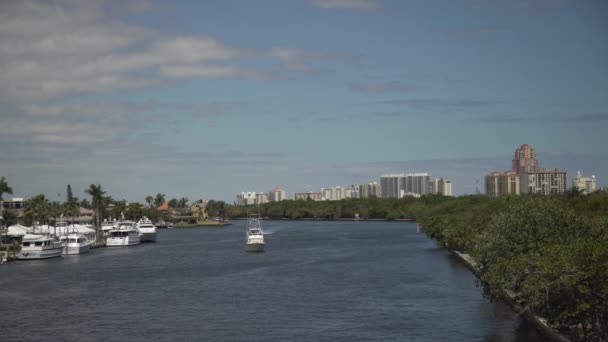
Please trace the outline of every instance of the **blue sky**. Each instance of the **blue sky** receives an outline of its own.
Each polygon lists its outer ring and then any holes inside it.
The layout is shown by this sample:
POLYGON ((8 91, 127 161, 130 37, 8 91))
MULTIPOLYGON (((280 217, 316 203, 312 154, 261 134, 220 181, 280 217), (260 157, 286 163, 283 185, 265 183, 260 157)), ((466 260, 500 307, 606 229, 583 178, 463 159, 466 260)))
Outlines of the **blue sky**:
POLYGON ((86 4, 74 0, 1 2, 0 12, 0 176, 5 176, 17 195, 27 197, 43 192, 53 199, 64 196, 67 183, 81 196, 90 183, 100 184, 113 198, 142 201, 146 195, 162 192, 170 197, 211 198, 233 201, 237 191, 268 191, 278 185, 288 191, 318 191, 321 187, 377 181, 383 173, 430 171, 434 177, 452 178, 455 194, 473 193, 486 172, 509 169, 514 149, 525 142, 536 148, 542 166, 596 175, 600 186, 608 185, 608 157, 605 134, 608 124, 608 5, 605 1, 531 0, 408 1, 394 0, 158 1, 103 1, 86 4))

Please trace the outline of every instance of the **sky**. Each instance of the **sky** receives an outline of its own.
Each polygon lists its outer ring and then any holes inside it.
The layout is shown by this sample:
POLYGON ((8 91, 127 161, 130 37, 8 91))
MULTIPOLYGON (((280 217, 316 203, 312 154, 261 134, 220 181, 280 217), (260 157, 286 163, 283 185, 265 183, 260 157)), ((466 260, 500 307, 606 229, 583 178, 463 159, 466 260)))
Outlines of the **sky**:
POLYGON ((455 196, 483 190, 483 174, 510 168, 516 146, 526 143, 535 147, 542 167, 567 169, 569 182, 577 170, 597 177, 599 186, 608 186, 608 22, 608 2, 565 0, 315 0, 97 1, 0 1, 0 172, 19 198, 43 193, 53 200, 64 200, 68 183, 80 199, 90 184, 99 184, 112 198, 143 202, 146 196, 162 192, 167 198, 214 199, 232 202, 239 191, 269 191, 278 186, 290 193, 378 181, 383 173, 430 172, 433 177, 452 179, 455 196))

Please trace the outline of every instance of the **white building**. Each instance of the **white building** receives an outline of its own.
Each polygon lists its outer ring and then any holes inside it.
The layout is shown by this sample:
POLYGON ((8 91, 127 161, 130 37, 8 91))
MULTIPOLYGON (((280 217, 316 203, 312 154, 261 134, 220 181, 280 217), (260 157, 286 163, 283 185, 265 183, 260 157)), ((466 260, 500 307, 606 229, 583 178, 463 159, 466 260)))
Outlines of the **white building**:
POLYGON ((543 170, 533 171, 521 174, 520 187, 521 185, 521 193, 545 194, 564 193, 566 190, 566 171, 562 171, 557 169, 552 170, 542 169, 543 170))
POLYGON ((431 193, 440 194, 444 196, 452 196, 452 184, 451 180, 440 178, 438 179, 436 178, 431 180, 429 192, 431 193))
POLYGON ((579 170, 578 172, 577 170, 577 175, 573 178, 572 183, 573 187, 576 188, 583 193, 586 194, 596 191, 596 179, 594 174, 590 177, 584 177, 579 170))
POLYGON ((236 195, 236 204, 239 205, 251 205, 256 204, 256 192, 240 192, 242 193, 236 195))
POLYGON ((403 173, 401 174, 390 174, 381 176, 380 183, 380 193, 383 198, 400 198, 402 192, 423 195, 430 193, 429 184, 431 179, 429 173, 403 173))
POLYGON ((326 188, 322 188, 321 191, 322 200, 328 200, 332 201, 350 198, 354 197, 353 196, 353 187, 344 187, 336 186, 334 187, 326 188))
POLYGON ((276 202, 286 200, 286 192, 278 187, 275 188, 275 189, 271 191, 268 195, 268 200, 271 202, 276 202))

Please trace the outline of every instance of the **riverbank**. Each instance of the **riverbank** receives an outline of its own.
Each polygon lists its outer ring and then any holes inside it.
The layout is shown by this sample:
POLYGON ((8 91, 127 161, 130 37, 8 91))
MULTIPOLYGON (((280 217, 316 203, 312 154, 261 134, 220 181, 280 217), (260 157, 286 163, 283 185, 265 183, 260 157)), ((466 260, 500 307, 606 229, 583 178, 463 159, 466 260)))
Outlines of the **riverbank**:
MULTIPOLYGON (((351 221, 374 222, 415 222, 415 220, 410 218, 398 219, 372 219, 340 218, 336 219, 314 218, 302 218, 294 219, 285 217, 281 218, 263 217, 262 220, 281 221, 351 221)), ((247 217, 237 217, 231 219, 235 220, 247 220, 247 217)))
MULTIPOLYGON (((569 342, 571 340, 547 324, 545 319, 534 314, 527 306, 523 306, 517 299, 515 294, 505 291, 502 299, 517 313, 529 322, 533 324, 543 335, 552 341, 559 342, 569 342)), ((448 248, 448 250, 460 260, 479 279, 481 272, 479 266, 475 259, 471 255, 453 250, 448 248)))

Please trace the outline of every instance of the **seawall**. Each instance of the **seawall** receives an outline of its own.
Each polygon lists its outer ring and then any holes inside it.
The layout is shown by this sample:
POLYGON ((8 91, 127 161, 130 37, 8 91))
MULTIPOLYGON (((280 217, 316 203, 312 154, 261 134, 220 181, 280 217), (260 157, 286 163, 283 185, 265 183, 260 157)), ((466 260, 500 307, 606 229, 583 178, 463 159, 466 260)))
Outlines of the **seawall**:
MULTIPOLYGON (((529 322, 533 324, 544 336, 552 341, 561 342, 568 342, 571 340, 554 329, 547 324, 545 319, 533 313, 527 306, 522 307, 522 304, 517 301, 515 294, 508 291, 504 291, 503 299, 512 309, 529 322)), ((473 257, 468 254, 459 252, 448 248, 448 250, 460 260, 479 278, 480 276, 480 271, 479 266, 473 257)))

